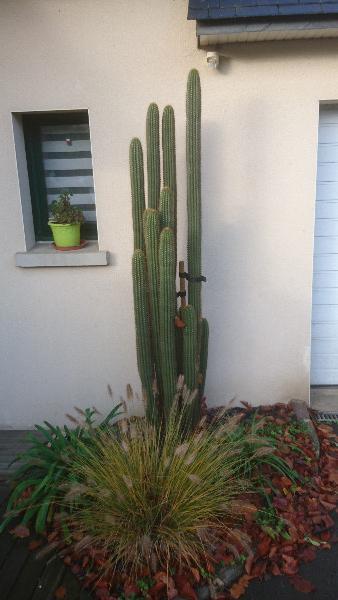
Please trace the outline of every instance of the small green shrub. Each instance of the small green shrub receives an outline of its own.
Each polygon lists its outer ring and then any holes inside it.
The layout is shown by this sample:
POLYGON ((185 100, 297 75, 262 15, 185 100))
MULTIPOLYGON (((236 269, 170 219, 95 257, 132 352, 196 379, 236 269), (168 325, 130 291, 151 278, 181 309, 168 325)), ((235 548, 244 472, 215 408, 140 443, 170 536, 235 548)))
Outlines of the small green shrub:
POLYGON ((84 219, 83 215, 82 210, 72 205, 70 201, 72 194, 66 191, 61 193, 58 199, 53 201, 50 207, 51 218, 51 222, 59 224, 74 224, 83 223, 84 219))
MULTIPOLYGON (((74 490, 78 494, 76 507, 71 515, 71 529, 89 545, 104 548, 114 568, 118 566, 136 574, 145 565, 153 571, 179 564, 200 566, 218 537, 231 533, 231 528, 238 515, 249 508, 238 501, 239 494, 250 488, 250 482, 242 477, 251 461, 256 461, 256 449, 264 447, 266 452, 270 451, 262 440, 254 439, 252 432, 248 434, 243 430, 240 436, 231 436, 237 425, 237 419, 220 415, 209 427, 203 418, 196 430, 190 434, 186 418, 187 406, 179 407, 180 401, 176 398, 165 429, 156 428, 144 419, 124 420, 119 424, 118 435, 107 432, 99 436, 85 456, 81 453, 74 458, 72 476, 82 484, 74 490), (242 452, 249 434, 251 446, 256 442, 255 450, 242 452)), ((71 487, 69 493, 73 497, 71 487)))
POLYGON ((95 419, 96 409, 76 409, 83 419, 82 423, 70 415, 67 416, 78 425, 74 429, 70 429, 66 425, 62 428, 53 426, 46 421, 44 426, 35 425, 36 430, 40 435, 29 433, 27 437, 31 444, 30 448, 16 457, 15 461, 21 460, 22 464, 13 475, 15 485, 8 502, 6 514, 0 528, 1 533, 14 518, 21 517, 24 526, 33 521, 36 532, 40 533, 45 530, 47 522, 52 520, 56 504, 65 495, 65 484, 69 482, 69 477, 74 482, 74 476, 71 469, 73 459, 80 454, 85 457, 96 436, 107 430, 112 419, 117 416, 120 405, 117 405, 99 425, 95 426, 95 419))

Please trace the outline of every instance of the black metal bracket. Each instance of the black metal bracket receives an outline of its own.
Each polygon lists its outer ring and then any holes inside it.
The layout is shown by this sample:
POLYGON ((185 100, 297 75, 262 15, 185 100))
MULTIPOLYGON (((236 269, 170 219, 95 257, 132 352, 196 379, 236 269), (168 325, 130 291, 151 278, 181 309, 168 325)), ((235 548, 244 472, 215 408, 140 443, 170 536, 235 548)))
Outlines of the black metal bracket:
POLYGON ((202 276, 192 277, 189 273, 183 272, 184 273, 179 273, 179 277, 182 278, 186 279, 188 282, 192 283, 207 282, 206 277, 202 276))

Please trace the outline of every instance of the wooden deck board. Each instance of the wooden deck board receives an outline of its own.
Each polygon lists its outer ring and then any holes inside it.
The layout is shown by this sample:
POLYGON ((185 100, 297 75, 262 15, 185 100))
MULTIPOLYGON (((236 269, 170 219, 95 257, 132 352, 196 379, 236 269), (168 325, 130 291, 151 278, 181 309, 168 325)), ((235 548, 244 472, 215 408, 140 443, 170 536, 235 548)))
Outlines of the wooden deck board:
POLYGON ((17 540, 4 561, 0 573, 0 578, 1 600, 8 600, 11 591, 19 577, 22 569, 29 556, 29 550, 23 540, 17 540))
POLYGON ((22 600, 30 599, 37 587, 40 578, 45 568, 45 559, 38 560, 33 552, 30 552, 28 557, 15 583, 10 592, 9 599, 22 600))
MULTIPOLYGON (((30 600, 53 600, 54 598, 56 589, 60 586, 66 568, 62 561, 56 556, 51 562, 50 559, 47 563, 40 579, 38 580, 36 588, 30 600)), ((10 600, 16 600, 15 597, 7 599, 10 600)))
MULTIPOLYGON (((27 549, 32 538, 24 539, 15 539, 7 530, 0 535, 0 600, 55 600, 55 590, 63 584, 67 592, 66 600, 90 600, 92 597, 90 593, 81 589, 79 582, 59 557, 46 556, 40 559, 36 559, 36 552, 27 549)), ((14 459, 17 454, 25 450, 29 445, 26 439, 27 431, 8 431, 0 430, 0 520, 6 509, 7 500, 10 492, 9 480, 11 473, 19 466, 19 462, 8 469, 8 463, 14 459)), ((8 529, 12 529, 16 525, 15 521, 8 529)))

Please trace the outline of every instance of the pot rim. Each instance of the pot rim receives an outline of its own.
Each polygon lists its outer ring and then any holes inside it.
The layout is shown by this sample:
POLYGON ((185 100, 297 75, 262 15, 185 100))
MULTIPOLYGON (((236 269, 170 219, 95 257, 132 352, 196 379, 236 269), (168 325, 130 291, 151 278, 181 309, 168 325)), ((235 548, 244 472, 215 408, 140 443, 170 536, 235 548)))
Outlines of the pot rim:
POLYGON ((82 224, 80 223, 56 223, 52 221, 48 221, 48 225, 58 227, 72 227, 77 226, 82 224))

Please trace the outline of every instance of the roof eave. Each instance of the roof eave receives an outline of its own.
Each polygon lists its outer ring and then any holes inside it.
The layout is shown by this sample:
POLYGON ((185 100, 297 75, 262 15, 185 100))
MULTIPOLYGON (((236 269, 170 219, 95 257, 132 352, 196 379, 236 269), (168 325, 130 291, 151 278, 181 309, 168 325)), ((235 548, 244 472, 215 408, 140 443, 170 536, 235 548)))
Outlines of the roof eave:
POLYGON ((204 21, 197 21, 196 30, 200 47, 214 46, 220 44, 265 41, 274 41, 300 39, 329 38, 338 37, 338 16, 332 18, 291 19, 279 20, 274 19, 268 20, 266 19, 250 21, 224 21, 220 22, 204 21))

